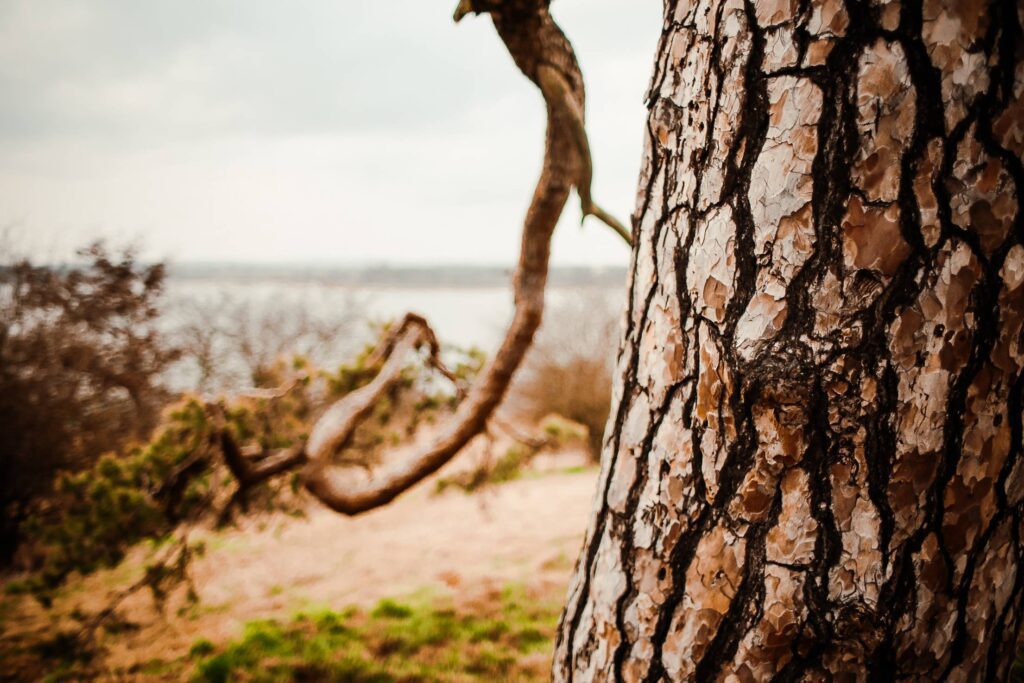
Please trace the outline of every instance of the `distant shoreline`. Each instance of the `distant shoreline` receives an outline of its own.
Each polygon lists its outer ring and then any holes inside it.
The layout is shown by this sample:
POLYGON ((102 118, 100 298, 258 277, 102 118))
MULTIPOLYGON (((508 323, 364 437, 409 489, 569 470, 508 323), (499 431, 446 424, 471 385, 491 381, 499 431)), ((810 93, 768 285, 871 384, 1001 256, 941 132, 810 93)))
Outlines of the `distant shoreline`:
MULTIPOLYGON (((353 287, 403 288, 414 287, 443 288, 461 288, 506 287, 510 282, 513 268, 497 266, 376 266, 292 265, 277 265, 181 263, 168 265, 168 279, 182 281, 282 282, 353 287)), ((548 284, 554 287, 626 287, 626 268, 610 266, 565 266, 551 268, 548 284)))

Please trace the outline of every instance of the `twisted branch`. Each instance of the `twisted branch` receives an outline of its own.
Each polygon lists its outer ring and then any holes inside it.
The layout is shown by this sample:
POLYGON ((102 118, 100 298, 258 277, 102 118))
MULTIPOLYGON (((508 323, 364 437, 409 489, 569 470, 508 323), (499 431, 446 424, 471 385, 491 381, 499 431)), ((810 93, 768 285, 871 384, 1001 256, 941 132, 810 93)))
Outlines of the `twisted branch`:
POLYGON ((461 0, 455 14, 456 22, 467 14, 488 13, 517 66, 540 90, 545 100, 548 116, 543 167, 524 222, 519 260, 513 278, 515 312, 499 349, 471 387, 440 435, 428 446, 403 461, 383 466, 369 475, 331 464, 332 456, 345 445, 382 396, 400 379, 402 369, 418 348, 429 347, 429 363, 453 381, 455 377, 441 364, 436 337, 425 319, 412 313, 383 341, 374 357, 382 366, 372 382, 336 401, 317 421, 306 443, 254 462, 243 455, 226 428, 220 431, 221 448, 227 465, 239 482, 238 498, 248 488, 279 473, 301 466, 304 486, 327 507, 350 516, 384 505, 441 467, 482 431, 504 396, 542 321, 551 237, 573 186, 578 190, 584 215, 597 216, 630 243, 630 232, 593 202, 590 193, 592 165, 583 116, 585 97, 581 73, 571 45, 548 13, 548 0, 461 0))
POLYGON ((592 200, 591 188, 593 173, 593 165, 588 137, 585 126, 583 111, 572 96, 568 84, 558 70, 543 64, 538 70, 539 85, 546 99, 568 123, 575 143, 581 166, 577 183, 577 191, 581 201, 582 221, 588 216, 594 216, 603 222, 621 237, 628 245, 632 245, 632 234, 616 219, 592 200))

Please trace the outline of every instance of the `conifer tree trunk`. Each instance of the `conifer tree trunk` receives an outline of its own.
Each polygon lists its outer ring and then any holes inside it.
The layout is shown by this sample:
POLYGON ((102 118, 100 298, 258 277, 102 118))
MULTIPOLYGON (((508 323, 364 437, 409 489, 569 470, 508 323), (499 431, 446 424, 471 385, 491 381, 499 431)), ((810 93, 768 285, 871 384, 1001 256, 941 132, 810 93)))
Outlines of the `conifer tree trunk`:
POLYGON ((1018 203, 1024 184, 1024 4, 1010 0, 912 0, 886 3, 831 0, 666 0, 664 26, 648 98, 649 122, 639 189, 629 297, 600 480, 589 531, 572 582, 555 653, 554 678, 559 681, 764 680, 1003 680, 1013 657, 1024 588, 1022 412, 1024 349, 1024 217, 1018 203))

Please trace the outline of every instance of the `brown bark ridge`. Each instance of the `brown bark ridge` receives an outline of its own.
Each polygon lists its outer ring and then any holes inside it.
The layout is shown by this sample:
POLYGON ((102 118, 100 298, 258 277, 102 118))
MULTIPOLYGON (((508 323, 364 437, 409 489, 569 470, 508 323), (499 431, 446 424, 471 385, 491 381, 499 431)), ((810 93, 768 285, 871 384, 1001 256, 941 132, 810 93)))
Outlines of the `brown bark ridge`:
POLYGON ((648 100, 649 118, 639 191, 628 307, 593 516, 563 614, 552 670, 555 681, 650 681, 1003 680, 1011 664, 1022 608, 1022 400, 1024 352, 1024 217, 1018 203, 1024 180, 1024 5, 1010 0, 851 1, 831 0, 668 0, 648 100))
POLYGON ((429 362, 447 375, 439 359, 437 341, 425 318, 410 313, 378 350, 381 363, 377 376, 369 384, 343 397, 317 420, 306 443, 271 455, 257 464, 246 459, 227 430, 221 430, 219 442, 225 461, 240 485, 234 500, 244 497, 247 488, 290 469, 301 467, 305 488, 328 507, 343 514, 355 515, 384 505, 444 465, 484 428, 502 399, 541 322, 551 237, 573 187, 579 188, 585 215, 596 215, 629 241, 629 232, 591 201, 589 188, 592 170, 583 117, 585 102, 583 79, 571 45, 548 13, 549 0, 461 0, 455 14, 456 22, 467 14, 488 13, 518 68, 542 91, 548 116, 543 167, 524 222, 519 260, 513 278, 515 312, 500 346, 468 391, 454 415, 431 444, 407 458, 369 473, 330 464, 333 454, 342 447, 380 399, 399 380, 402 368, 424 344, 430 348, 429 362))

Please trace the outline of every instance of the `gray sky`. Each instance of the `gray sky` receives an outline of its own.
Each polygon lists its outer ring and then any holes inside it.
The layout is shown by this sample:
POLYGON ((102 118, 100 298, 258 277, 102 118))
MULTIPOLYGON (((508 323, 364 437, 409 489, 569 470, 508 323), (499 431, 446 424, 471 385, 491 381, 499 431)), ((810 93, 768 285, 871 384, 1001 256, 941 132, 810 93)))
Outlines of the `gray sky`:
MULTIPOLYGON (((539 93, 518 73, 486 17, 470 18, 455 26, 450 18, 457 0, 3 0, 0 13, 0 226, 11 226, 16 242, 26 249, 59 257, 96 236, 136 242, 148 257, 259 262, 511 263, 517 254, 520 224, 541 164, 544 115, 539 93)), ((625 222, 633 207, 645 113, 642 102, 660 29, 661 0, 555 0, 552 11, 576 47, 588 86, 588 125, 595 162, 595 198, 625 222)), ((628 254, 622 242, 596 221, 580 230, 578 202, 574 197, 555 236, 555 263, 626 263, 628 254)))

